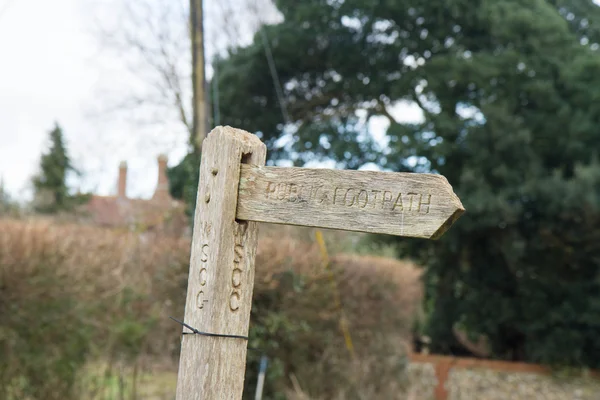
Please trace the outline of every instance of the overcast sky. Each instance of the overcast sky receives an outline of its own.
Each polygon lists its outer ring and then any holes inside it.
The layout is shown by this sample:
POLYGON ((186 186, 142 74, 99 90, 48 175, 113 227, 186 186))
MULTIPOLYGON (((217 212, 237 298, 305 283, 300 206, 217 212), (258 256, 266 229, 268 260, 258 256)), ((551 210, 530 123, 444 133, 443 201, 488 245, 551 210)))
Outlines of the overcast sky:
MULTIPOLYGON (((170 166, 176 164, 186 152, 187 135, 175 118, 164 117, 161 124, 140 125, 133 122, 134 112, 115 114, 106 111, 115 99, 129 95, 129 86, 137 77, 123 65, 124 58, 109 52, 99 43, 96 26, 99 22, 114 22, 117 6, 124 0, 0 0, 0 177, 11 195, 26 200, 31 194, 30 178, 36 172, 40 155, 46 149, 48 133, 57 121, 62 126, 72 160, 84 175, 75 183, 83 190, 106 195, 115 193, 118 163, 125 159, 129 166, 128 195, 138 197, 150 197, 156 185, 156 156, 161 153, 168 154, 170 166)), ((209 24, 217 19, 212 16, 206 22, 207 47, 216 46, 214 38, 220 37, 218 27, 209 24)), ((410 107, 396 111, 407 119, 414 119, 419 113, 418 109, 410 107)), ((229 21, 238 29, 242 22, 229 21)), ((381 126, 386 122, 380 119, 376 124, 381 126)), ((232 19, 245 20, 233 14, 232 19)), ((208 9, 207 14, 220 11, 208 9)))
MULTIPOLYGON (((115 192, 118 162, 125 159, 129 165, 128 192, 133 196, 150 196, 156 182, 156 156, 163 152, 169 155, 171 165, 179 160, 185 152, 186 136, 182 131, 161 135, 160 129, 168 129, 168 125, 154 128, 146 139, 142 134, 148 135, 148 129, 136 129, 121 115, 116 116, 102 112, 106 102, 101 96, 107 91, 119 92, 123 72, 118 59, 111 60, 102 52, 91 26, 95 22, 89 7, 93 2, 77 0, 0 0, 0 175, 10 193, 21 198, 27 196, 30 177, 36 172, 41 152, 46 148, 48 133, 57 121, 63 129, 74 164, 84 173, 79 184, 82 190, 91 190, 102 195, 115 192)), ((111 2, 94 2, 95 7, 109 6, 111 2)))

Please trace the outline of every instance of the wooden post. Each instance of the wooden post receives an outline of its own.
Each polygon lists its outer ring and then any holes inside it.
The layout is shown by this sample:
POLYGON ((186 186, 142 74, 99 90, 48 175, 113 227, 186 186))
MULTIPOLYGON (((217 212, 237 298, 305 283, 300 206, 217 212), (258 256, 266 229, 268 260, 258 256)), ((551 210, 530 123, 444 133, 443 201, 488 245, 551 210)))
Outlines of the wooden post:
MULTIPOLYGON (((228 127, 217 127, 208 136, 203 143, 198 193, 194 224, 187 297, 184 322, 199 331, 217 334, 247 336, 248 332, 254 277, 254 264, 257 242, 257 227, 255 222, 236 221, 236 214, 239 177, 242 163, 265 165, 266 147, 254 134, 228 127)), ((239 400, 242 396, 246 360, 247 340, 227 337, 212 337, 196 334, 184 334, 182 341, 176 400, 202 399, 221 400, 239 400)), ((183 328, 184 332, 190 332, 189 328, 183 328)))

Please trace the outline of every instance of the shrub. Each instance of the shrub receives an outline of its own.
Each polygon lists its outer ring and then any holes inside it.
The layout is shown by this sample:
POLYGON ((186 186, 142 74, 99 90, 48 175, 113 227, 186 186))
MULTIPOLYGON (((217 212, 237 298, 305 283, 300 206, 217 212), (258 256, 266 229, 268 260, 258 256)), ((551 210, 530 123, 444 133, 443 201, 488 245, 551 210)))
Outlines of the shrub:
POLYGON ((3 317, 0 334, 0 399, 55 399, 76 398, 73 389, 78 370, 84 363, 90 348, 91 333, 85 308, 78 307, 76 283, 65 269, 64 261, 69 255, 64 247, 56 246, 49 232, 24 225, 13 225, 3 223, 0 232, 0 313, 3 317))
POLYGON ((0 330, 0 398, 29 399, 78 398, 76 382, 79 372, 87 361, 105 360, 109 367, 119 362, 134 364, 140 356, 177 354, 176 328, 166 322, 168 314, 183 306, 184 295, 174 296, 185 282, 176 275, 186 268, 188 249, 187 242, 163 238, 142 237, 95 228, 72 225, 60 225, 47 221, 22 221, 0 220, 0 315, 4 316, 0 330))
POLYGON ((245 394, 250 397, 255 389, 260 356, 264 353, 270 357, 265 388, 265 399, 283 399, 289 397, 291 386, 314 398, 395 398, 404 387, 406 359, 405 352, 413 313, 420 300, 419 272, 414 265, 377 257, 341 255, 333 258, 331 267, 340 294, 343 312, 347 320, 355 354, 354 359, 347 348, 340 328, 341 310, 336 307, 332 283, 323 267, 320 254, 315 244, 289 239, 261 237, 256 264, 256 277, 250 331, 250 346, 262 350, 248 352, 245 394))
MULTIPOLYGON (((0 331, 0 399, 106 398, 106 392, 116 388, 121 398, 136 398, 136 380, 158 363, 176 371, 182 328, 167 317, 183 316, 189 265, 189 240, 113 231, 46 220, 18 221, 0 220, 0 313, 4 318, 0 331)), ((347 349, 339 327, 341 312, 335 306, 333 286, 323 266, 317 246, 310 240, 294 239, 271 228, 262 233, 257 252, 255 284, 249 346, 262 351, 249 351, 245 387, 246 395, 252 398, 255 388, 259 358, 264 352, 270 358, 264 399, 280 399, 291 395, 291 388, 317 398, 395 398, 403 385, 405 360, 404 351, 409 332, 411 315, 420 298, 419 271, 412 265, 378 257, 338 255, 332 258, 332 267, 357 356, 353 359, 347 349)))

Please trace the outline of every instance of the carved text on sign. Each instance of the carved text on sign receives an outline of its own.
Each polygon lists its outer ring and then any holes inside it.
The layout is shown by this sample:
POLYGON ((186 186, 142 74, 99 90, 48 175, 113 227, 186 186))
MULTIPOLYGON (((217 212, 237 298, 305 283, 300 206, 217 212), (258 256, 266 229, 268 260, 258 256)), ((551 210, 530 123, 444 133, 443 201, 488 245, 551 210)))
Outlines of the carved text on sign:
POLYGON ((294 203, 309 202, 352 208, 390 210, 396 212, 429 213, 432 198, 431 194, 411 192, 404 193, 396 191, 384 190, 372 190, 350 187, 327 187, 323 185, 301 185, 293 183, 283 183, 267 182, 265 195, 267 199, 285 201, 294 203))
POLYGON ((212 228, 212 224, 210 222, 206 222, 206 220, 203 224, 203 228, 204 232, 207 236, 210 235, 212 228))
POLYGON ((239 310, 240 306, 242 286, 243 271, 244 243, 248 225, 245 221, 240 223, 235 223, 234 230, 235 243, 234 250, 233 267, 231 277, 231 285, 232 291, 230 296, 229 305, 231 311, 235 312, 239 310))
MULTIPOLYGON (((201 267, 199 272, 200 286, 203 287, 207 284, 207 278, 208 274, 207 271, 207 267, 209 248, 208 244, 203 244, 201 248, 200 260, 201 262, 201 267)), ((200 290, 196 297, 196 304, 198 309, 203 309, 204 305, 208 300, 204 298, 205 295, 203 290, 200 290)))

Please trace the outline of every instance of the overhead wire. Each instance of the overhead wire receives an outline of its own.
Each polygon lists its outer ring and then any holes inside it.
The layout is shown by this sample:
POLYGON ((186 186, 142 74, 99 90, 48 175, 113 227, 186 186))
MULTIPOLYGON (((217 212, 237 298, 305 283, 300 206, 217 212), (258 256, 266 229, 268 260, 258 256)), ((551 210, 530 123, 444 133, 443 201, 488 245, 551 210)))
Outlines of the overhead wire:
MULTIPOLYGON (((344 337, 346 347, 352 358, 355 358, 355 351, 347 319, 344 312, 340 297, 339 290, 335 277, 331 269, 330 262, 325 241, 321 230, 316 228, 315 237, 320 249, 323 262, 323 267, 328 274, 332 288, 334 297, 334 302, 336 309, 340 314, 340 328, 344 337)), ((259 21, 259 29, 261 33, 262 39, 269 68, 275 89, 277 98, 284 121, 288 126, 292 122, 286 106, 281 83, 279 77, 268 37, 263 23, 259 21)))
MULTIPOLYGON (((211 78, 210 85, 212 89, 213 126, 217 126, 221 123, 220 119, 221 117, 219 100, 220 102, 220 94, 218 82, 219 76, 218 66, 217 66, 219 59, 219 46, 213 38, 213 45, 215 49, 215 55, 212 61, 213 75, 211 78)), ((239 45, 241 36, 238 26, 229 15, 231 14, 235 18, 232 8, 226 6, 231 4, 223 0, 215 3, 219 6, 222 22, 221 27, 232 27, 232 29, 226 29, 225 34, 228 38, 231 46, 239 45)))
POLYGON ((282 114, 285 123, 289 125, 291 121, 285 102, 282 88, 273 57, 268 37, 263 23, 260 23, 259 29, 261 33, 262 38, 267 61, 274 85, 278 101, 282 114))

